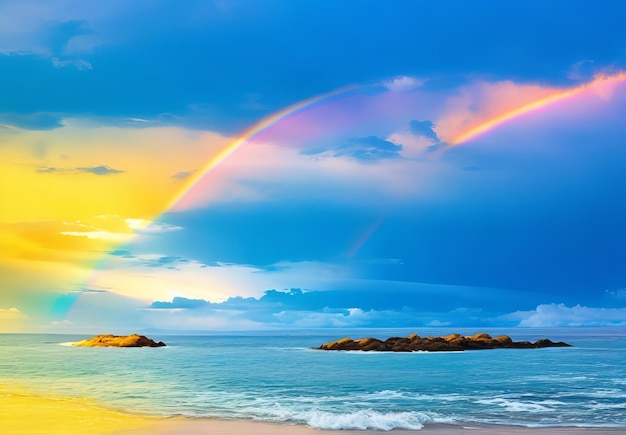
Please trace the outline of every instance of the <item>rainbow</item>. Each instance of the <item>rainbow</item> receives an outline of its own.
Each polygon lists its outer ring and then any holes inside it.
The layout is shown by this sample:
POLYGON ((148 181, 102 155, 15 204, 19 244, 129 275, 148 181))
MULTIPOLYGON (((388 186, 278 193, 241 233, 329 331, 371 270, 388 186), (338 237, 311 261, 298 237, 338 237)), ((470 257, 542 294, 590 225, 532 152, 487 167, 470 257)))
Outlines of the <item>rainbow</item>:
MULTIPOLYGON (((170 200, 159 214, 165 213, 174 209, 195 185, 230 156, 256 136, 289 117, 320 104, 329 102, 336 98, 349 95, 353 91, 364 88, 362 86, 350 85, 316 96, 300 101, 266 117, 242 133, 232 142, 209 160, 204 165, 189 176, 183 185, 170 200)), ((61 295, 54 304, 51 315, 56 319, 64 318, 71 309, 81 298, 84 292, 78 291, 68 295, 61 295)), ((111 260, 105 255, 94 268, 94 272, 87 279, 88 284, 92 280, 103 264, 111 260)), ((133 229, 141 229, 156 219, 158 215, 151 219, 140 220, 133 229)))
POLYGON ((599 75, 592 81, 574 88, 559 90, 548 96, 496 116, 476 126, 454 138, 449 144, 453 146, 457 146, 468 142, 495 129, 503 124, 527 114, 535 111, 572 98, 581 94, 588 90, 597 89, 605 85, 617 84, 626 80, 626 72, 621 72, 614 75, 599 75))
MULTIPOLYGON (((351 85, 300 101, 268 116, 245 131, 227 146, 222 149, 203 166, 192 174, 165 207, 165 212, 174 209, 194 186, 240 148, 256 136, 283 120, 313 106, 343 95, 360 87, 351 85)), ((557 90, 550 95, 522 106, 518 107, 496 116, 474 127, 455 137, 446 148, 463 144, 491 131, 508 122, 524 115, 574 97, 588 90, 596 89, 604 85, 616 84, 626 80, 626 72, 620 72, 613 75, 599 75, 592 81, 574 88, 557 90)))
POLYGON ((388 214, 377 219, 359 238, 351 248, 348 252, 347 257, 351 258, 357 255, 361 250, 366 243, 378 229, 382 223, 386 220, 388 214))
POLYGON ((218 166, 242 146, 249 142, 252 138, 283 120, 315 105, 346 94, 358 88, 359 87, 351 85, 330 92, 309 98, 298 102, 268 116, 245 131, 241 135, 212 158, 201 168, 195 172, 189 178, 182 187, 167 205, 165 211, 172 210, 193 187, 197 183, 218 166))
MULTIPOLYGON (((166 205, 162 213, 170 211, 176 207, 192 188, 240 148, 251 141, 254 137, 267 130, 284 120, 314 106, 348 95, 353 91, 364 88, 362 86, 348 86, 333 91, 309 98, 298 102, 266 117, 245 131, 187 178, 181 187, 166 205)), ((526 114, 551 106, 582 94, 586 91, 597 89, 599 92, 604 85, 616 85, 626 81, 626 72, 620 72, 613 75, 606 75, 598 76, 591 82, 570 89, 556 89, 552 94, 527 104, 505 112, 477 125, 455 137, 441 151, 466 143, 503 125, 526 114)), ((54 318, 64 318, 72 307, 81 299, 83 292, 78 291, 67 295, 61 295, 52 308, 52 314, 54 318)), ((348 258, 355 257, 367 242, 385 221, 386 215, 374 221, 350 248, 346 254, 348 258)), ((107 262, 106 256, 100 262, 107 262)), ((0 124, 0 128, 8 127, 0 124)), ((151 222, 147 219, 145 225, 151 222)), ((96 272, 101 267, 95 267, 96 272)), ((88 280, 93 279, 93 273, 88 280)))

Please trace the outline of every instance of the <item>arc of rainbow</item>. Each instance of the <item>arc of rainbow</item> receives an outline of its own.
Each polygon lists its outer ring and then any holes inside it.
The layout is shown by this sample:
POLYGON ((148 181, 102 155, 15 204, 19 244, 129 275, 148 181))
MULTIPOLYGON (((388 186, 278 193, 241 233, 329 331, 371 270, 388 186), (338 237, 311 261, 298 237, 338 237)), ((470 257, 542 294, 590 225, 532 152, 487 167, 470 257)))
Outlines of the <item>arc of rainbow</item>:
MULTIPOLYGON (((199 181, 255 136, 281 121, 316 105, 350 93, 351 92, 364 86, 349 85, 335 90, 300 101, 289 106, 264 118, 242 133, 232 142, 220 151, 190 177, 169 202, 161 213, 165 213, 175 207, 195 184, 199 181)), ((71 308, 80 298, 81 291, 70 296, 62 296, 53 309, 53 317, 58 318, 63 318, 71 308)), ((157 216, 153 219, 142 219, 134 223, 134 230, 142 229, 159 217, 157 216)), ((108 261, 106 257, 101 259, 100 263, 108 261)), ((87 280, 93 279, 93 273, 87 280)), ((93 268, 97 271, 100 267, 93 268)))
MULTIPOLYGON (((245 131, 236 139, 207 162, 201 169, 196 171, 168 203, 163 211, 167 211, 175 207, 193 186, 256 135, 268 129, 279 122, 310 107, 347 93, 358 88, 357 86, 348 86, 300 101, 268 116, 245 131)), ((483 134, 487 133, 508 122, 523 115, 582 94, 584 91, 596 88, 602 85, 626 81, 626 72, 620 72, 613 75, 605 75, 597 76, 593 81, 574 88, 557 91, 548 96, 519 107, 494 117, 480 124, 457 136, 445 147, 440 151, 466 143, 483 134)), ((373 224, 357 242, 349 252, 349 255, 355 255, 381 224, 384 218, 373 224)), ((151 221, 145 221, 146 225, 151 221)))
POLYGON ((612 76, 603 75, 597 76, 593 81, 574 88, 559 91, 546 97, 537 100, 494 117, 476 126, 454 138, 449 145, 453 146, 457 146, 470 141, 481 135, 489 132, 509 121, 531 112, 571 98, 581 94, 585 91, 596 88, 604 84, 618 83, 626 80, 626 72, 621 72, 612 76))
POLYGON ((351 258, 357 255, 361 250, 366 243, 378 229, 388 216, 388 213, 374 221, 358 239, 349 250, 347 256, 351 258))
POLYGON ((175 207, 192 187, 231 155, 255 136, 283 120, 317 104, 345 94, 358 88, 357 86, 351 85, 330 92, 309 98, 298 102, 268 116, 245 131, 241 135, 212 158, 199 170, 195 172, 166 206, 165 211, 170 210, 175 207))

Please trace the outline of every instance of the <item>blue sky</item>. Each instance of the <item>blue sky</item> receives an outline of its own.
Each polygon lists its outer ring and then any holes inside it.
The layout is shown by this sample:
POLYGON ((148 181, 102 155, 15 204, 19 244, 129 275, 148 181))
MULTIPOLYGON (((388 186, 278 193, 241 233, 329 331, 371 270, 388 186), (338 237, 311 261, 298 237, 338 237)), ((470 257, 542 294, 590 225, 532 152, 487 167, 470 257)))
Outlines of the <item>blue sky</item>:
POLYGON ((626 122, 626 31, 621 20, 626 8, 620 1, 581 2, 347 1, 114 1, 101 4, 60 1, 4 1, 0 6, 0 151, 9 171, 0 181, 11 211, 0 215, 0 269, 8 278, 0 302, 0 316, 13 330, 76 331, 111 329, 250 329, 320 327, 626 325, 626 176, 626 122), (300 101, 346 87, 351 89, 297 111, 253 136, 217 167, 199 179, 175 208, 167 206, 221 149, 266 117, 300 101), (545 98, 571 95, 515 116, 459 144, 454 141, 477 126, 545 98), (43 190, 19 192, 15 185, 46 183, 50 198, 43 190))

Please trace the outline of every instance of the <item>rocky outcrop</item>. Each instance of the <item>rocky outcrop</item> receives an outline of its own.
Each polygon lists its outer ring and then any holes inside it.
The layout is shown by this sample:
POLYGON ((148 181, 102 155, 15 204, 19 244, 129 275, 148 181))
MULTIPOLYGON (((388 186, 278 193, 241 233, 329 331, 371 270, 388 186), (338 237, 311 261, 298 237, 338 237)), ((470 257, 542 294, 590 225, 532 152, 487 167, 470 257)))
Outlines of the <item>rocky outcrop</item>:
POLYGON ((75 343, 74 346, 89 347, 162 347, 167 345, 161 341, 157 342, 144 336, 136 334, 125 336, 117 336, 109 334, 104 335, 100 335, 75 343))
POLYGON ((458 351, 503 348, 522 348, 570 347, 572 345, 562 342, 553 342, 548 339, 542 339, 533 343, 528 341, 514 342, 510 337, 505 335, 493 338, 487 334, 482 333, 469 336, 463 336, 459 334, 452 334, 448 336, 435 336, 421 337, 416 334, 412 334, 407 337, 391 337, 384 341, 374 338, 365 338, 354 340, 346 337, 339 340, 323 344, 316 349, 327 350, 349 350, 372 351, 399 352, 428 351, 458 351))

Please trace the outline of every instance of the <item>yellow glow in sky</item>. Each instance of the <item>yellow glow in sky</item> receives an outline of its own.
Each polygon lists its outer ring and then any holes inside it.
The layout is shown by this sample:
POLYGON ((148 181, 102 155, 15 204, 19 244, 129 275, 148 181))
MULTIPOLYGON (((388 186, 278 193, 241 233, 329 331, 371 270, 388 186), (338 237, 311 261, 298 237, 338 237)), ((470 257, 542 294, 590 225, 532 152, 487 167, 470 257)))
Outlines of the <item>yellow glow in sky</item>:
POLYGON ((0 265, 3 275, 0 303, 1 316, 15 318, 18 313, 25 315, 43 301, 34 295, 42 292, 63 293, 79 283, 107 251, 133 238, 135 233, 158 216, 182 186, 183 180, 172 175, 195 169, 212 154, 219 151, 229 140, 216 134, 166 127, 128 127, 98 126, 83 120, 65 120, 65 127, 44 131, 32 131, 5 128, 0 136, 0 159, 3 163, 0 174, 0 265), (61 276, 75 279, 60 283, 61 276))

